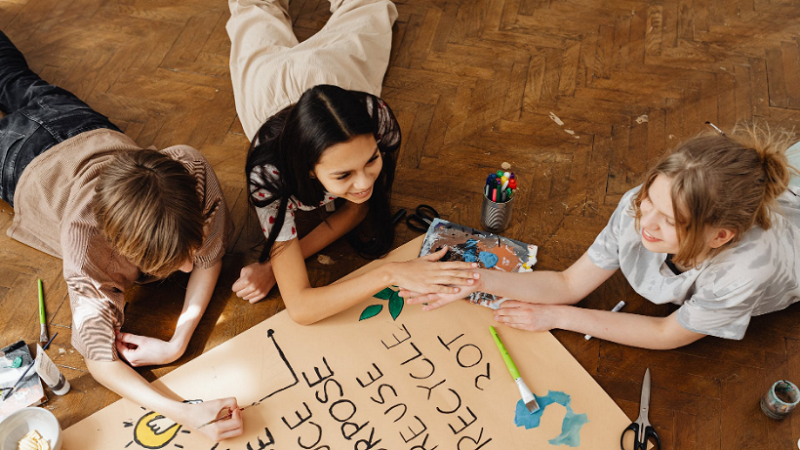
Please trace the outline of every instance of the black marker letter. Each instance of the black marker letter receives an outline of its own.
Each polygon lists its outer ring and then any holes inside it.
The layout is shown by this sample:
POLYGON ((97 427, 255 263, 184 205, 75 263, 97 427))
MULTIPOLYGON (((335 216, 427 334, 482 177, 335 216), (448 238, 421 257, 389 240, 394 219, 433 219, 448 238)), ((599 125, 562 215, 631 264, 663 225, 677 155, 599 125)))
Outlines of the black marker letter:
POLYGON ((367 371, 367 375, 368 375, 370 380, 369 383, 365 384, 357 377, 357 381, 362 388, 369 386, 377 380, 383 377, 383 373, 381 371, 374 362, 372 365, 378 373, 379 374, 376 378, 371 372, 367 371))
POLYGON ((487 362, 486 367, 486 372, 487 373, 478 375, 475 379, 475 387, 480 390, 484 389, 479 386, 478 386, 480 378, 486 378, 488 381, 490 378, 490 363, 487 362))
POLYGON ((322 427, 319 425, 313 422, 309 421, 308 423, 311 425, 315 426, 317 429, 317 437, 315 442, 309 445, 305 445, 301 442, 302 438, 298 436, 298 443, 302 448, 306 449, 310 449, 315 446, 321 441, 322 433, 322 427))
POLYGON ((314 371, 318 379, 312 383, 309 380, 304 371, 302 374, 308 386, 312 387, 318 384, 324 380, 333 376, 334 374, 327 362, 325 357, 323 357, 323 362, 329 373, 329 374, 323 377, 318 367, 314 367, 314 371))
MULTIPOLYGON (((357 441, 354 446, 354 450, 370 450, 377 446, 381 441, 381 439, 376 439, 378 440, 373 441, 375 430, 373 426, 369 438, 365 440, 363 439, 357 441)), ((385 450, 384 448, 380 450, 385 450)))
POLYGON ((368 420, 365 424, 359 425, 353 422, 346 422, 341 425, 341 431, 344 438, 348 440, 352 440, 353 436, 354 436, 369 424, 368 420), (353 430, 349 433, 346 429, 349 426, 353 430))
POLYGON ((448 389, 455 395, 457 402, 457 406, 451 410, 447 411, 443 410, 438 407, 436 408, 438 412, 445 414, 451 414, 456 412, 460 407, 462 402, 460 396, 456 391, 451 388, 448 389))
POLYGON ((421 380, 426 379, 430 377, 434 374, 435 370, 435 367, 433 363, 427 358, 423 357, 424 358, 420 361, 424 361, 427 362, 430 366, 430 372, 428 375, 422 376, 416 376, 410 372, 409 373, 410 377, 414 379, 421 380))
POLYGON ((474 366, 481 362, 482 358, 482 352, 479 347, 473 344, 467 344, 461 347, 460 347, 457 353, 456 357, 458 364, 462 367, 469 368, 474 366), (478 351, 477 360, 473 363, 469 364, 462 362, 461 354, 464 349, 469 347, 473 347, 478 351))
POLYGON ((407 438, 403 435, 402 431, 400 432, 399 433, 402 439, 407 443, 418 437, 427 430, 427 426, 425 424, 418 416, 414 416, 415 419, 421 424, 423 428, 418 432, 415 432, 410 426, 408 427, 409 431, 413 434, 411 437, 407 438))
MULTIPOLYGON (((465 421, 461 416, 456 416, 462 423, 465 426, 457 431, 452 425, 448 424, 454 435, 456 435, 463 431, 477 420, 477 418, 474 414, 469 407, 466 407, 467 412, 472 416, 472 420, 469 422, 465 421)), ((479 438, 480 441, 480 435, 479 438)))
POLYGON ((404 365, 413 360, 421 356, 422 356, 422 352, 412 343, 414 342, 410 342, 411 347, 418 353, 414 356, 413 356, 402 363, 400 364, 403 365, 404 365))
POLYGON ((413 446, 410 450, 435 450, 439 447, 437 445, 429 449, 426 447, 428 438, 429 438, 429 434, 426 434, 426 435, 421 444, 413 446))
POLYGON ((441 336, 437 336, 437 338, 442 345, 449 351, 450 349, 450 345, 464 335, 463 333, 462 333, 452 340, 450 342, 446 343, 442 340, 441 336))
POLYGON ((388 345, 383 341, 381 341, 383 345, 384 345, 386 349, 390 349, 402 343, 411 338, 411 334, 410 333, 404 324, 401 324, 401 325, 403 329, 406 333, 406 337, 401 340, 396 336, 393 333, 392 336, 396 342, 397 343, 391 344, 393 345, 388 345))
POLYGON ((482 439, 483 427, 482 427, 479 434, 478 438, 476 440, 469 436, 465 436, 460 439, 457 444, 457 450, 461 450, 461 445, 462 441, 467 440, 472 442, 477 445, 471 450, 478 450, 490 442, 493 439, 489 438, 481 444, 480 440, 482 439))
POLYGON ((294 412, 299 420, 299 422, 293 426, 289 424, 285 417, 282 417, 282 420, 290 430, 293 430, 299 426, 312 417, 312 414, 307 404, 303 401, 303 406, 305 407, 308 414, 305 418, 302 416, 299 411, 294 412))
POLYGON ((423 389, 427 389, 428 391, 427 396, 427 400, 430 400, 431 391, 442 384, 447 380, 443 378, 443 380, 429 388, 426 386, 419 385, 416 387, 423 389))
POLYGON ((403 412, 398 418, 394 420, 394 424, 395 423, 402 419, 407 412, 408 408, 406 404, 400 403, 398 403, 389 408, 385 411, 384 415, 388 415, 390 411, 397 407, 401 407, 401 405, 404 409, 403 412))

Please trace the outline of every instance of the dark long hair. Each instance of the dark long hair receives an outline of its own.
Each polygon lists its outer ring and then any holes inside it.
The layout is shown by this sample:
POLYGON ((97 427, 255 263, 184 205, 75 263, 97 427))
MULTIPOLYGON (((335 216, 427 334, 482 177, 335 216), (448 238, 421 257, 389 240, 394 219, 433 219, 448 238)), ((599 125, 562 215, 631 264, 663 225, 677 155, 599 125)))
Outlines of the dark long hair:
MULTIPOLYGON (((256 166, 273 165, 279 172, 279 177, 262 176, 265 185, 255 186, 270 193, 268 197, 257 199, 250 195, 250 201, 256 207, 264 207, 279 200, 278 212, 259 259, 262 263, 270 259, 272 249, 283 225, 290 197, 294 195, 302 204, 317 206, 324 199, 325 189, 318 180, 310 176, 325 150, 334 145, 348 141, 359 135, 374 135, 377 131, 377 111, 370 117, 364 104, 352 93, 338 87, 329 85, 320 85, 306 91, 296 104, 288 106, 265 122, 257 133, 251 144, 246 163, 247 186, 253 184, 250 175, 256 166)), ((366 219, 348 234, 348 240, 357 251, 366 256, 375 258, 384 255, 391 248, 394 238, 389 202, 396 164, 396 156, 393 151, 385 151, 379 147, 383 163, 382 170, 375 182, 372 195, 368 202, 369 209, 366 219)))

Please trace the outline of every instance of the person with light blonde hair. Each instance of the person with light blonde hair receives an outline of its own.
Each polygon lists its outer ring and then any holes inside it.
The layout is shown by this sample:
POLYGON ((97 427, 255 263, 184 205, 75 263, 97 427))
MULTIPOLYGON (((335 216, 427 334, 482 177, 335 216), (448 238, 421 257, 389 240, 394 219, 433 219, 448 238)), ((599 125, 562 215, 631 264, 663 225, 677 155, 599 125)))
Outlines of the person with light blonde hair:
MULTIPOLYGON (((425 309, 436 309, 477 289, 507 298, 495 312, 495 320, 512 327, 532 331, 566 329, 626 345, 655 349, 670 349, 686 345, 708 335, 735 340, 743 339, 751 317, 781 310, 800 300, 800 187, 787 154, 790 134, 753 126, 736 128, 731 134, 710 130, 684 142, 647 172, 644 183, 626 192, 606 226, 585 254, 566 270, 516 274, 480 269, 480 281, 458 295, 422 295, 407 291, 402 293, 411 304, 428 303, 425 309), (619 270, 638 294, 656 304, 674 303, 681 306, 667 317, 653 317, 630 313, 593 310, 573 306, 619 270)), ((795 166, 800 158, 791 151, 795 166)))
POLYGON ((63 271, 72 310, 71 344, 83 355, 90 373, 100 383, 125 398, 193 429, 215 418, 221 410, 233 410, 233 417, 199 430, 214 441, 242 434, 242 420, 234 397, 189 404, 152 386, 131 367, 171 363, 182 355, 209 302, 220 272, 230 222, 219 182, 203 154, 188 146, 175 146, 159 151, 142 149, 106 118, 67 91, 50 84, 31 71, 22 55, 6 35, 0 32, 0 110, 7 114, 0 120, 0 197, 14 208, 14 220, 7 233, 11 238, 63 260, 63 271), (120 332, 124 319, 125 292, 137 282, 165 277, 174 271, 191 272, 182 311, 170 341, 120 332))

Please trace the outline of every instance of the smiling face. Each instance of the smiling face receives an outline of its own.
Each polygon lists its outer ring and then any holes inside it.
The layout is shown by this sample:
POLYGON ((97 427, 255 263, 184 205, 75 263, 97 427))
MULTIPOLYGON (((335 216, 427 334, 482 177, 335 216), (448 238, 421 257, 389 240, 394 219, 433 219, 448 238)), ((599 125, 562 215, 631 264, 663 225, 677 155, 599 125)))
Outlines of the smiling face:
POLYGON ((677 234, 671 193, 672 179, 663 175, 658 175, 652 183, 646 197, 642 200, 640 208, 641 212, 640 226, 641 237, 643 245, 649 250, 656 253, 666 253, 677 254, 680 248, 677 234))
POLYGON ((345 142, 333 145, 327 148, 322 155, 314 168, 313 174, 320 182, 326 191, 335 196, 357 203, 366 202, 372 196, 373 186, 381 171, 383 162, 375 140, 372 135, 359 135, 345 142))

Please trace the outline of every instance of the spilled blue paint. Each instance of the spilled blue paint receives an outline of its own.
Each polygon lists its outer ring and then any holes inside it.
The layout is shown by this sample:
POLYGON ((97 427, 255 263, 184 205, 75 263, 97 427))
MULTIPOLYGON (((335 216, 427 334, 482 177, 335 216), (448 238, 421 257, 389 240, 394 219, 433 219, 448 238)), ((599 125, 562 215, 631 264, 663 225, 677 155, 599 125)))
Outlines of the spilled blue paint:
POLYGON ((563 406, 567 409, 563 420, 561 432, 557 437, 547 441, 552 445, 566 445, 572 447, 576 447, 580 445, 580 431, 583 425, 589 422, 586 414, 576 414, 571 407, 571 397, 562 391, 548 391, 547 395, 539 397, 534 394, 540 409, 533 413, 529 412, 521 399, 516 405, 515 418, 514 422, 516 426, 528 429, 535 428, 540 425, 541 418, 547 406, 555 403, 563 406))
POLYGON ((480 252, 478 257, 487 269, 493 268, 497 263, 499 259, 497 255, 489 252, 480 252))

